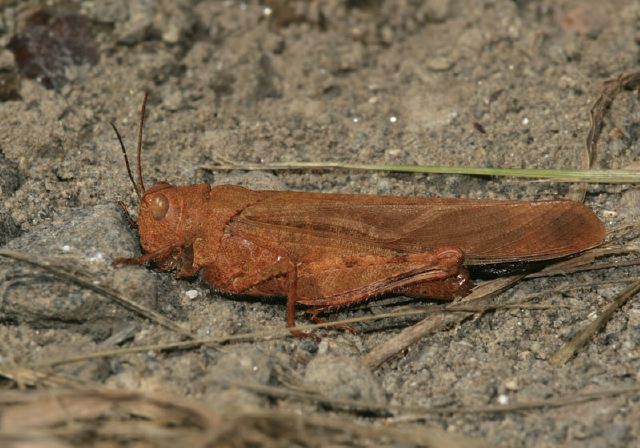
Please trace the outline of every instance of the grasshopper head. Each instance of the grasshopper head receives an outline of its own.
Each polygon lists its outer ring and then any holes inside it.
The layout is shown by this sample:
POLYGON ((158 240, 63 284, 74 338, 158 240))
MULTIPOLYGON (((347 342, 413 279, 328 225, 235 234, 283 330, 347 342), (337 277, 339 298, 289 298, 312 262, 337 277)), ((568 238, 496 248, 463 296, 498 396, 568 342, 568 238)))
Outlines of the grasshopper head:
POLYGON ((141 159, 143 130, 146 104, 148 96, 145 92, 140 114, 137 144, 137 183, 134 177, 123 140, 114 123, 111 123, 120 144, 129 178, 139 199, 138 228, 142 248, 146 255, 127 259, 123 258, 113 261, 117 263, 139 264, 152 260, 163 269, 172 269, 188 261, 194 237, 204 224, 199 212, 202 208, 202 202, 211 189, 205 184, 177 187, 165 182, 160 182, 147 189, 144 184, 141 159))
POLYGON ((210 188, 207 184, 202 184, 178 187, 165 182, 160 182, 145 191, 141 199, 138 216, 138 226, 141 244, 145 253, 152 253, 171 248, 179 249, 189 246, 193 241, 194 236, 198 234, 198 229, 202 224, 199 214, 210 188))

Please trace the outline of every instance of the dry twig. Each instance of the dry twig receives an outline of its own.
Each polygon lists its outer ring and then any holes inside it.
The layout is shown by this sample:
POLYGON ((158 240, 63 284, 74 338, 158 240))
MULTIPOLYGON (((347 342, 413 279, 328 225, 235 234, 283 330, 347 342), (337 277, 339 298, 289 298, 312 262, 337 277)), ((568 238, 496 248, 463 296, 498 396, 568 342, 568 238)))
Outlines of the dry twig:
POLYGON ((613 314, 637 294, 640 292, 640 281, 637 281, 618 295, 614 301, 607 306, 604 310, 600 312, 595 320, 586 326, 568 343, 552 356, 549 362, 553 366, 558 367, 564 364, 576 354, 578 350, 582 347, 599 331, 600 331, 611 318, 613 314))
MULTIPOLYGON (((498 293, 508 289, 524 278, 530 278, 557 275, 563 275, 579 271, 613 267, 610 263, 595 267, 592 262, 596 257, 631 252, 638 249, 634 246, 630 247, 610 246, 590 250, 574 258, 555 263, 537 273, 499 278, 482 284, 478 287, 468 296, 452 305, 473 303, 482 306, 489 306, 491 298, 498 293)), ((363 362, 372 369, 379 367, 382 363, 404 350, 427 334, 446 329, 458 324, 469 318, 473 314, 444 315, 431 315, 414 325, 405 329, 401 332, 373 350, 363 357, 363 362)), ((639 264, 640 260, 631 260, 635 264, 639 264)), ((617 263, 613 266, 618 267, 622 263, 617 263)))
MULTIPOLYGON (((445 329, 462 322, 472 316, 472 313, 465 313, 450 315, 440 313, 435 315, 429 316, 418 323, 405 329, 397 335, 391 338, 365 355, 362 360, 364 364, 373 369, 378 367, 384 362, 402 351, 428 334, 445 329)), ((496 294, 507 289, 519 281, 524 276, 516 275, 517 276, 503 277, 487 282, 475 288, 471 294, 449 306, 457 306, 461 304, 489 305, 491 298, 496 294)))

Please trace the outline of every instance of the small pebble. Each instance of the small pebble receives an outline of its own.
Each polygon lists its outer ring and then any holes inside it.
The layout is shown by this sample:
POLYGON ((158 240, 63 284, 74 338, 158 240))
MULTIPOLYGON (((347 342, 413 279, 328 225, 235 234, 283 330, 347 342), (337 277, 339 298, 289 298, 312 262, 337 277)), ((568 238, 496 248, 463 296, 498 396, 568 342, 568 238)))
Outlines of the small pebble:
POLYGON ((199 292, 196 290, 192 289, 185 292, 186 297, 191 300, 192 300, 198 297, 199 296, 199 292))
POLYGON ((326 339, 323 339, 318 345, 318 355, 323 355, 327 353, 329 346, 329 345, 326 339))
POLYGON ((517 380, 512 379, 505 382, 504 386, 507 390, 511 391, 515 391, 518 390, 518 384, 517 380))

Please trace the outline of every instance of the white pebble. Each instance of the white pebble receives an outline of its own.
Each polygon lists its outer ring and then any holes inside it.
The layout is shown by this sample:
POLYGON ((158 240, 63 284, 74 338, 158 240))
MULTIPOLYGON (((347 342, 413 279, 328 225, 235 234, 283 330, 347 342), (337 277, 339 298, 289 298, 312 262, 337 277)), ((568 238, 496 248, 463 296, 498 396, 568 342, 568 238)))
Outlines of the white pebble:
POLYGON ((504 385, 506 389, 510 391, 514 391, 518 390, 518 384, 517 380, 513 379, 509 380, 507 380, 504 385))
POLYGON ((192 300, 198 297, 199 296, 199 292, 197 290, 193 290, 193 289, 185 292, 185 294, 187 298, 192 300))
POLYGON ((91 262, 100 262, 104 261, 104 254, 101 252, 97 252, 93 255, 88 257, 88 261, 91 262))
POLYGON ((326 339, 322 339, 318 345, 318 355, 321 355, 327 353, 329 347, 328 343, 326 339))

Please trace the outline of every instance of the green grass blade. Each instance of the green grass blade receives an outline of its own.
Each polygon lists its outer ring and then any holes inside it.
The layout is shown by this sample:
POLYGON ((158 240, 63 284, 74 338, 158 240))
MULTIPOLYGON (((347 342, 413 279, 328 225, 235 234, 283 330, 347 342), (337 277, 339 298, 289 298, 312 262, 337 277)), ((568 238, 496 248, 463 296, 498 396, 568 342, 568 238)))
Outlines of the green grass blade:
POLYGON ((256 164, 232 164, 207 166, 203 168, 213 171, 238 170, 271 170, 275 171, 288 170, 319 170, 338 169, 360 171, 374 171, 439 174, 454 174, 540 179, 544 179, 555 182, 572 183, 602 183, 625 184, 640 183, 640 171, 634 170, 592 170, 570 169, 527 169, 505 168, 461 167, 391 164, 353 164, 334 162, 288 162, 286 163, 256 164))

